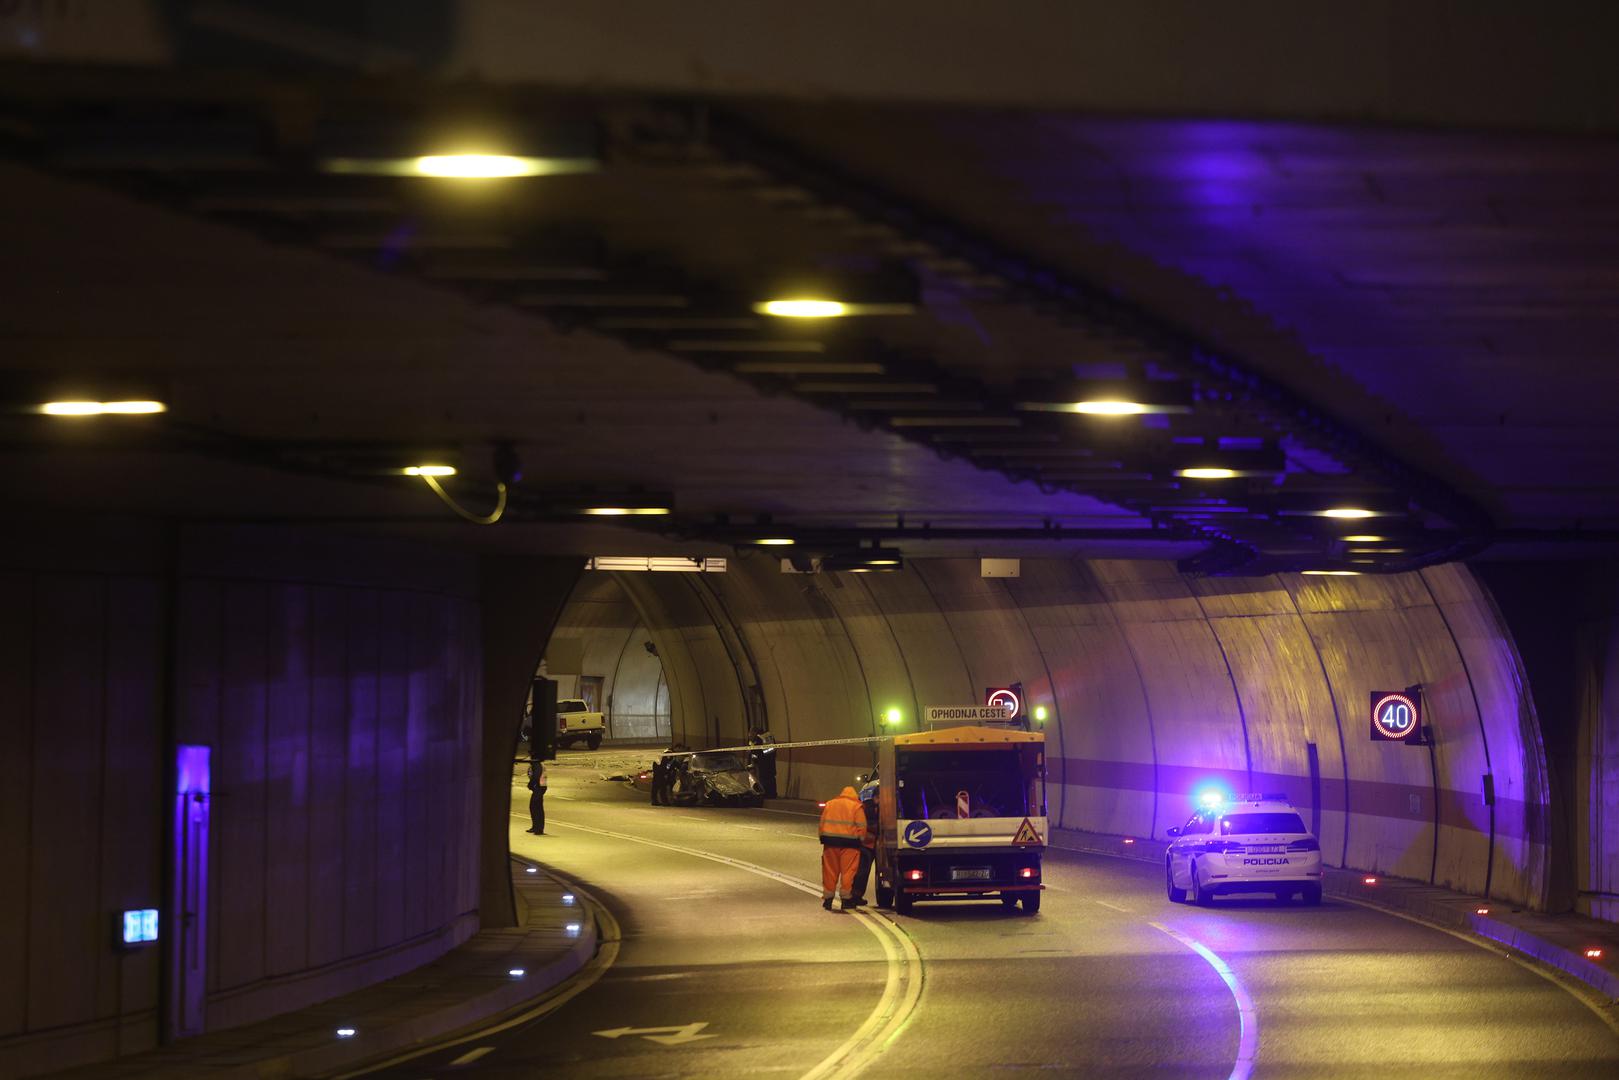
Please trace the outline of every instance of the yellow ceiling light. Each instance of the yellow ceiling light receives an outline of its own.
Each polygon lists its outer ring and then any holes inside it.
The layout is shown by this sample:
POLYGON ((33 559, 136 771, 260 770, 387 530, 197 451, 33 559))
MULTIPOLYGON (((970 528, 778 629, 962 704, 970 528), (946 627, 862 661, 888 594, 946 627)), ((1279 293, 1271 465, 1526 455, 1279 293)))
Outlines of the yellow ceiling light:
POLYGON ((1308 576, 1360 576, 1361 571, 1340 569, 1314 569, 1301 571, 1302 574, 1308 576))
POLYGON ((1150 406, 1142 402, 1123 400, 1080 400, 1072 403, 1067 410, 1077 414, 1107 417, 1117 417, 1143 415, 1153 410, 1150 406))
POLYGON ((805 318, 809 319, 842 317, 851 314, 850 305, 834 300, 807 298, 783 298, 764 301, 754 305, 754 312, 761 314, 786 318, 805 318))
POLYGON ((397 176, 476 180, 522 178, 595 171, 600 162, 589 157, 534 156, 470 152, 401 157, 332 157, 321 161, 323 171, 341 175, 397 176))
POLYGON ((1402 547, 1379 547, 1375 548, 1359 547, 1352 547, 1347 549, 1349 554, 1357 554, 1361 555, 1376 554, 1402 554, 1407 552, 1407 549, 1402 547))
POLYGON ((113 415, 149 415, 167 412, 166 403, 153 400, 124 400, 104 401, 82 400, 47 401, 39 407, 38 411, 45 415, 61 417, 83 417, 113 415))
POLYGON ((1189 467, 1175 470, 1175 475, 1189 479, 1206 479, 1210 480, 1229 479, 1237 477, 1239 473, 1234 469, 1218 467, 1189 467))
POLYGON ((671 510, 666 507, 650 507, 597 506, 584 508, 582 513, 592 516, 665 516, 670 514, 671 510))
POLYGON ((1388 541, 1390 538, 1386 536, 1367 534, 1356 534, 1340 537, 1342 541, 1350 543, 1378 543, 1388 541))
POLYGON ((900 565, 900 560, 896 558, 875 558, 867 560, 867 566, 896 566, 900 565))
POLYGON ((1321 515, 1328 518, 1348 520, 1357 520, 1377 516, 1376 511, 1359 507, 1342 506, 1329 508, 1321 511, 1321 515))
POLYGON ((795 538, 785 537, 766 537, 757 539, 753 542, 759 546, 793 546, 796 542, 795 538))
POLYGON ((449 477, 457 474, 457 470, 454 466, 439 464, 420 464, 406 467, 402 470, 403 474, 409 476, 432 477, 449 477))

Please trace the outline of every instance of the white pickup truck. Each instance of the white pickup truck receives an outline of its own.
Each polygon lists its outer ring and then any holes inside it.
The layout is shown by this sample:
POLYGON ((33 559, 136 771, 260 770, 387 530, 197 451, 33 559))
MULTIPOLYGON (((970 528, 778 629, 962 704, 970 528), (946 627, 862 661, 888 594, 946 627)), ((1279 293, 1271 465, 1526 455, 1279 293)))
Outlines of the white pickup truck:
POLYGON ((605 732, 605 722, 603 713, 590 710, 583 699, 563 699, 558 701, 556 708, 558 725, 557 746, 564 747, 583 740, 592 751, 600 747, 605 732))

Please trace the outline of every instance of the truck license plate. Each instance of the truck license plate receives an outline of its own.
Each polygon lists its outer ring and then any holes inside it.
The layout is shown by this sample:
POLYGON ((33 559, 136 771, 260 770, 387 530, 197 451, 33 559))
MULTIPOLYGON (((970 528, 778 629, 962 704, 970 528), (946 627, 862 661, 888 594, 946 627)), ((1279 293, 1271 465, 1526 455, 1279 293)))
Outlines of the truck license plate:
POLYGON ((951 870, 951 879, 955 881, 986 880, 990 879, 990 867, 958 867, 951 870))

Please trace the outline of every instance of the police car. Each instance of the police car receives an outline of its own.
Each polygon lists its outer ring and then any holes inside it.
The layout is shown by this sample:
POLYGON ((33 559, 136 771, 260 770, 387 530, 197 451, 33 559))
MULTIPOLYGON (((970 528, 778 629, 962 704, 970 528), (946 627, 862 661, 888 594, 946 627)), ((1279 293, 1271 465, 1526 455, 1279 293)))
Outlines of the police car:
POLYGON ((1306 905, 1321 903, 1323 874, 1319 843, 1284 794, 1242 794, 1229 800, 1211 793, 1201 798, 1201 809, 1182 826, 1166 830, 1172 838, 1166 857, 1166 890, 1170 901, 1208 906, 1216 895, 1239 893, 1270 893, 1283 902, 1298 894, 1306 905))

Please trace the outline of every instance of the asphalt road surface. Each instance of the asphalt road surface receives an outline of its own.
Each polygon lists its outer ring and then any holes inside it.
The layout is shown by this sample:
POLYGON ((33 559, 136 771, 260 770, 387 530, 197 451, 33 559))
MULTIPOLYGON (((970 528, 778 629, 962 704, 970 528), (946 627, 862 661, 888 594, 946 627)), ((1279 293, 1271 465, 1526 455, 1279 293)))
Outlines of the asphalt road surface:
POLYGON ((1157 866, 1048 851, 1044 907, 1036 917, 1004 911, 998 903, 919 904, 911 916, 829 914, 820 908, 814 818, 777 811, 650 807, 644 795, 600 777, 619 762, 613 754, 565 754, 551 772, 547 836, 526 835, 526 791, 514 784, 512 850, 558 869, 611 909, 623 936, 615 959, 587 988, 540 1018, 393 1066, 378 1076, 581 1077, 1006 1077, 1010 1076, 1459 1078, 1619 1076, 1619 1034, 1583 1000, 1516 961, 1445 932, 1329 898, 1320 908, 1233 900, 1205 910, 1168 902, 1157 866))

